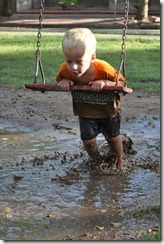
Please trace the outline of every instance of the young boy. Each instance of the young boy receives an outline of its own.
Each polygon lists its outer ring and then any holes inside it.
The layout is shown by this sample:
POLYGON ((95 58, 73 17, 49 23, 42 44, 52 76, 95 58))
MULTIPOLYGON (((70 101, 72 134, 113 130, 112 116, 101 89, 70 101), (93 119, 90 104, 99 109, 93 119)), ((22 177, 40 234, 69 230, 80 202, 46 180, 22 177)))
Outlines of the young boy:
MULTIPOLYGON (((93 33, 88 28, 74 28, 67 31, 64 36, 62 43, 62 49, 66 62, 63 63, 60 68, 56 78, 59 87, 64 91, 70 90, 70 86, 77 85, 87 85, 91 87, 91 91, 72 91, 73 106, 74 114, 79 116, 79 122, 82 141, 85 149, 90 157, 94 159, 99 159, 100 155, 98 151, 98 146, 96 138, 102 132, 112 151, 116 153, 117 157, 116 166, 118 170, 121 170, 123 166, 123 150, 122 141, 120 135, 120 116, 119 112, 120 102, 120 98, 119 94, 112 91, 106 91, 100 92, 104 86, 115 86, 118 71, 105 61, 96 58, 96 39, 93 33)), ((123 86, 125 81, 123 76, 120 73, 118 78, 120 87, 123 86)))

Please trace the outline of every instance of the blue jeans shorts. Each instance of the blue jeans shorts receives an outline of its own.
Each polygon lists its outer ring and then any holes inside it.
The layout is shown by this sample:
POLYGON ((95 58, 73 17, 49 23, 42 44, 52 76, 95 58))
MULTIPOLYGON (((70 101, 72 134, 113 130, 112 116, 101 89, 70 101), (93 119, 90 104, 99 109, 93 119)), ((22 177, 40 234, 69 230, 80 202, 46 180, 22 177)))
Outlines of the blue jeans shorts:
POLYGON ((81 137, 82 141, 94 139, 95 138, 101 133, 103 134, 105 138, 112 138, 117 136, 120 135, 120 127, 121 117, 119 113, 113 118, 94 119, 86 118, 79 117, 79 122, 81 137))

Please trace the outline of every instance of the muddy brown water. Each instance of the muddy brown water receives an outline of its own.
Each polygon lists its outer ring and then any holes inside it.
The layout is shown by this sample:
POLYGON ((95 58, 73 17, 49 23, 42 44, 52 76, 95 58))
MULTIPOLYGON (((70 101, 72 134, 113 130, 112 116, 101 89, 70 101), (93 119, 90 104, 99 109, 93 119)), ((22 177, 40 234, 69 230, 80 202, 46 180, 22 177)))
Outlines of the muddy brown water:
MULTIPOLYGON (((142 221, 138 222, 135 218, 124 218, 125 211, 131 211, 137 207, 160 203, 160 172, 159 167, 153 167, 153 165, 159 166, 160 156, 160 120, 150 115, 141 114, 137 119, 130 123, 126 123, 122 125, 123 133, 127 134, 133 141, 133 147, 137 154, 127 156, 125 163, 131 165, 123 175, 92 175, 86 168, 84 163, 87 158, 78 135, 78 131, 73 128, 56 128, 56 137, 32 133, 26 128, 6 122, 0 126, 0 162, 1 183, 0 206, 0 216, 1 220, 0 229, 0 239, 7 240, 81 240, 87 238, 88 233, 97 233, 89 239, 93 240, 97 238, 104 240, 103 231, 109 231, 113 228, 113 236, 107 237, 111 240, 119 238, 126 240, 127 236, 118 237, 114 234, 117 228, 126 230, 143 228, 142 221)), ((100 135, 98 138, 99 145, 103 145, 103 137, 100 135)), ((149 228, 149 223, 143 223, 145 229, 149 228)))

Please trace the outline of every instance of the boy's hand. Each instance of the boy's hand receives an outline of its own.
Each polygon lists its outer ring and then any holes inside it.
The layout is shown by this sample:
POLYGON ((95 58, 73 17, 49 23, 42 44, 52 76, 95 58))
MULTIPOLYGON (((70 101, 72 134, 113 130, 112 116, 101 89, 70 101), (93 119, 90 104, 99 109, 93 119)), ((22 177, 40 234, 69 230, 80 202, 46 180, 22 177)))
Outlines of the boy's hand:
MULTIPOLYGON (((97 81, 92 81, 87 84, 90 85, 91 85, 91 90, 97 92, 98 92, 102 90, 104 86, 116 86, 116 82, 115 81, 105 80, 95 80, 97 81)), ((118 82, 118 86, 123 86, 119 81, 118 82)))
POLYGON ((90 85, 91 85, 91 90, 97 92, 101 91, 106 84, 105 81, 101 80, 95 80, 97 81, 92 81, 87 84, 90 85))
POLYGON ((65 91, 69 91, 70 90, 70 86, 71 86, 75 83, 73 81, 66 79, 62 79, 58 84, 58 85, 61 89, 61 90, 65 91))

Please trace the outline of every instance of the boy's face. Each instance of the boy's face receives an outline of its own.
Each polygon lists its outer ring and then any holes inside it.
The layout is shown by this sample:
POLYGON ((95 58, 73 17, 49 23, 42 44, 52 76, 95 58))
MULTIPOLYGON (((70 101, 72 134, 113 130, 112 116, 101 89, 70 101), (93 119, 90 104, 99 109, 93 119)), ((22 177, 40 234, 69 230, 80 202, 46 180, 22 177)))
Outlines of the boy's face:
POLYGON ((63 49, 63 52, 67 63, 67 67, 70 72, 73 76, 78 77, 82 76, 90 67, 91 63, 93 62, 95 58, 95 54, 92 54, 90 50, 86 48, 85 50, 84 47, 75 47, 77 48, 67 49, 63 49))

